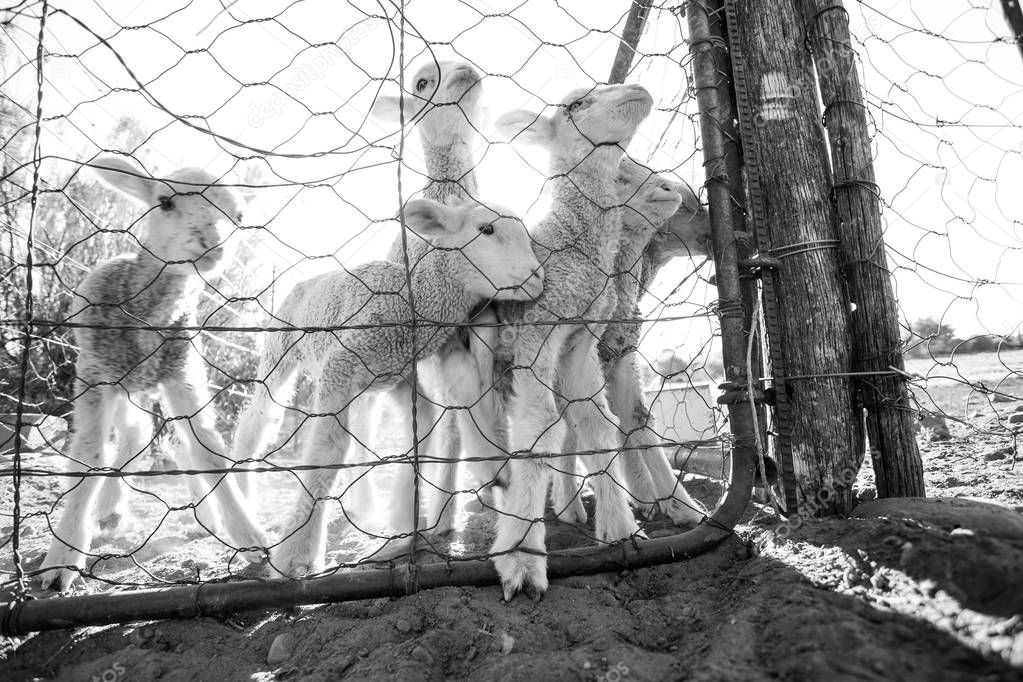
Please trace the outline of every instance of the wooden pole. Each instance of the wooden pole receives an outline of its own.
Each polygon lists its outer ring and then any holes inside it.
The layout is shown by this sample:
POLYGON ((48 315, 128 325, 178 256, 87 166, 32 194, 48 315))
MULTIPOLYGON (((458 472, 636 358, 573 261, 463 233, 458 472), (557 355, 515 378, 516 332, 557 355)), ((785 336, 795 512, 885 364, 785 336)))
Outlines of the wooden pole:
POLYGON ((608 81, 609 84, 623 84, 632 67, 632 62, 651 4, 653 0, 632 0, 630 10, 622 34, 619 46, 608 81))
POLYGON ((1023 57, 1023 12, 1019 0, 1000 0, 1006 20, 1011 29, 1018 48, 1023 57))
POLYGON ((794 0, 726 0, 735 9, 737 45, 732 45, 733 68, 740 59, 752 111, 739 111, 747 120, 753 147, 744 152, 757 154, 764 215, 754 216, 759 229, 765 229, 771 246, 770 256, 777 260, 777 313, 781 338, 770 340, 780 346, 786 377, 783 385, 791 408, 790 430, 800 511, 814 515, 845 514, 852 510, 851 484, 863 459, 861 420, 854 419, 850 371, 852 367, 848 306, 839 259, 827 155, 810 56, 804 46, 804 25, 794 0))
POLYGON ((854 372, 879 373, 856 379, 858 409, 866 408, 866 425, 879 497, 925 495, 923 469, 913 429, 914 417, 904 376, 890 372, 889 367, 904 370, 897 308, 885 251, 880 201, 871 157, 871 142, 863 96, 850 37, 847 13, 840 0, 800 0, 815 62, 824 110, 824 119, 830 145, 834 177, 833 200, 840 224, 838 233, 850 300, 855 307, 851 314, 854 353, 853 366, 854 372))

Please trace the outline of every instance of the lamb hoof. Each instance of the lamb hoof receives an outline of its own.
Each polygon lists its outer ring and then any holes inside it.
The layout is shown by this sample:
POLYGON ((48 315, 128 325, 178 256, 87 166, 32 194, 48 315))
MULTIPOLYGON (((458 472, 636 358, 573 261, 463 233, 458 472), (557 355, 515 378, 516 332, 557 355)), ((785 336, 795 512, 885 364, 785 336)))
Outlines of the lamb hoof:
POLYGON ((302 578, 314 573, 318 572, 313 563, 297 561, 293 562, 282 563, 271 560, 264 570, 264 577, 271 579, 280 578, 302 578))
POLYGON ((285 544, 275 551, 271 551, 266 571, 270 577, 284 577, 299 578, 322 572, 324 568, 324 557, 315 557, 309 547, 302 547, 298 550, 289 550, 289 545, 285 544))
POLYGON ((46 571, 40 575, 40 586, 42 590, 52 590, 56 592, 65 592, 70 590, 77 582, 81 580, 81 575, 76 571, 65 568, 54 568, 46 571))
POLYGON ((657 504, 653 503, 642 503, 634 500, 630 500, 630 505, 635 512, 643 519, 647 521, 653 520, 657 517, 659 509, 657 504))
POLYGON ((637 534, 638 530, 638 526, 631 512, 626 506, 623 513, 615 514, 615 518, 607 519, 598 514, 596 529, 596 533, 599 540, 605 542, 614 542, 631 538, 637 534))
POLYGON ((387 561, 398 559, 406 556, 413 550, 414 544, 414 536, 389 539, 377 552, 372 555, 372 560, 387 561))
POLYGON ((588 519, 586 511, 580 498, 577 497, 556 515, 560 521, 570 524, 579 525, 585 525, 588 519))
POLYGON ((676 526, 693 526, 697 525, 707 517, 707 510, 699 502, 692 500, 687 503, 674 498, 662 503, 662 510, 672 521, 676 526))
POLYGON ((548 588, 548 582, 546 574, 546 556, 517 552, 495 557, 494 562, 501 579, 504 603, 510 602, 517 593, 521 591, 535 601, 541 600, 548 588))
POLYGON ((523 586, 521 592, 532 601, 535 603, 539 603, 543 600, 546 593, 546 590, 530 583, 523 586))

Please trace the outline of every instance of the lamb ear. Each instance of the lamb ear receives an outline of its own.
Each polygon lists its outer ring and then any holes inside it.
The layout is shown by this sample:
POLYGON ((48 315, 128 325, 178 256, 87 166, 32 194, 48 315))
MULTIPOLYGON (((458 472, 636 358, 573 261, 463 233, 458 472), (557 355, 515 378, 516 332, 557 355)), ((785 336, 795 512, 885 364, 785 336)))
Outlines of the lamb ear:
POLYGON ((461 223, 460 217, 457 210, 436 201, 424 198, 417 198, 408 200, 404 207, 405 225, 422 238, 432 243, 436 243, 438 239, 458 230, 461 223))
POLYGON ((397 122, 401 119, 399 115, 400 109, 400 101, 398 97, 383 95, 379 95, 374 101, 370 112, 373 117, 390 122, 397 122))
POLYGON ((501 115, 494 124, 494 129, 503 139, 513 142, 536 145, 545 145, 552 140, 554 133, 552 119, 526 110, 514 110, 501 115))
POLYGON ((103 182, 125 194, 147 205, 155 205, 157 196, 174 192, 166 183, 151 178, 149 173, 136 162, 122 156, 106 155, 97 158, 90 165, 95 173, 103 182))

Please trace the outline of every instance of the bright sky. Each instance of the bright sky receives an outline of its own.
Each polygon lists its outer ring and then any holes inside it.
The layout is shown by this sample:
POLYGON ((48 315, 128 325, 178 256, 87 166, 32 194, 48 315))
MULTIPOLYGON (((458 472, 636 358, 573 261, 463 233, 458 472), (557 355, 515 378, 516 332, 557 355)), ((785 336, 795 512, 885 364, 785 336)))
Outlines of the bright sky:
MULTIPOLYGON (((45 45, 52 55, 46 65, 44 153, 84 161, 111 144, 113 130, 123 115, 137 119, 148 140, 138 156, 159 173, 181 166, 202 166, 236 181, 257 166, 267 187, 255 191, 244 222, 269 228, 266 256, 281 265, 299 263, 277 290, 278 297, 298 278, 332 266, 331 259, 303 260, 303 256, 334 256, 346 265, 383 256, 397 231, 392 220, 398 206, 395 127, 365 117, 377 91, 397 94, 398 46, 398 27, 370 15, 395 14, 394 4, 359 0, 345 5, 332 0, 120 2, 66 3, 88 30, 64 14, 49 17, 45 45), (119 59, 92 34, 104 37, 146 87, 145 95, 119 59), (164 110, 185 117, 214 136, 181 122, 164 110)), ((863 73, 876 130, 877 175, 886 201, 887 236, 905 318, 943 317, 961 333, 1010 332, 1020 322, 1023 291, 1023 159, 1023 60, 1014 45, 991 41, 1008 33, 996 2, 986 3, 877 0, 867 5, 848 0, 853 32, 864 45, 863 73)), ((412 0, 407 7, 406 63, 422 61, 425 36, 441 59, 459 54, 485 71, 485 99, 494 114, 558 100, 569 89, 607 79, 628 3, 539 0, 507 3, 412 0)), ((658 107, 629 148, 634 156, 698 186, 703 180, 689 76, 685 16, 656 9, 639 48, 643 55, 629 81, 643 83, 655 96, 658 107)), ((478 172, 482 194, 536 218, 542 213, 543 156, 494 145, 487 152, 478 172)), ((6 93, 33 109, 35 71, 16 67, 34 54, 38 24, 22 18, 10 34, 18 43, 8 60, 6 93)), ((706 320, 653 324, 643 344, 651 357, 666 346, 703 347, 714 325, 706 320)), ((682 317, 699 313, 713 294, 697 278, 689 278, 667 308, 648 298, 646 313, 682 317)), ((664 271, 654 291, 666 296, 692 268, 680 262, 664 271)), ((59 182, 74 166, 53 161, 43 171, 50 181, 59 182)), ((411 169, 422 170, 417 140, 411 135, 405 152, 411 169)), ((423 178, 404 170, 404 196, 422 186, 423 178)))

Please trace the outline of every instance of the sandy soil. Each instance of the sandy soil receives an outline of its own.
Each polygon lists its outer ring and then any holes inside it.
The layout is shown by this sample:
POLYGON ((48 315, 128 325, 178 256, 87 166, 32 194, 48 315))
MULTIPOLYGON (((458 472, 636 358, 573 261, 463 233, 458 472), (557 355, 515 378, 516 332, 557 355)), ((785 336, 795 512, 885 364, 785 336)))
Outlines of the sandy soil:
MULTIPOLYGON (((6 642, 0 679, 121 680, 320 680, 339 679, 608 680, 1023 680, 1023 537, 986 522, 952 517, 876 518, 780 523, 768 510, 754 506, 734 537, 706 555, 672 565, 556 582, 541 604, 521 599, 503 605, 498 588, 444 588, 394 600, 382 599, 284 611, 239 614, 228 620, 196 619, 50 632, 6 642)), ((951 439, 928 442, 930 431, 921 433, 930 496, 984 497, 1001 504, 1008 525, 1023 520, 1023 454, 1014 448, 1013 414, 1023 414, 1023 400, 968 405, 970 426, 951 421, 951 439)), ((184 485, 146 480, 131 503, 148 521, 133 536, 104 539, 113 556, 96 567, 95 572, 110 581, 149 584, 222 576, 241 566, 227 564, 232 552, 198 530, 188 510, 174 511, 176 486, 185 498, 184 485)), ((45 518, 30 515, 22 541, 29 569, 39 564, 46 537, 45 518)), ((28 478, 28 514, 42 511, 53 497, 53 478, 28 478)), ((717 494, 716 486, 697 480, 690 489, 709 502, 717 494)), ((273 528, 282 509, 263 506, 261 519, 273 528)), ((481 516, 473 525, 476 541, 487 534, 488 520, 481 516)), ((873 497, 869 474, 858 483, 863 500, 873 497)), ((92 589, 105 589, 102 582, 90 581, 92 589)))

